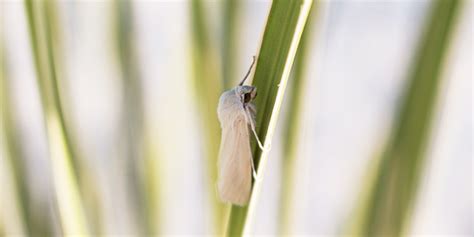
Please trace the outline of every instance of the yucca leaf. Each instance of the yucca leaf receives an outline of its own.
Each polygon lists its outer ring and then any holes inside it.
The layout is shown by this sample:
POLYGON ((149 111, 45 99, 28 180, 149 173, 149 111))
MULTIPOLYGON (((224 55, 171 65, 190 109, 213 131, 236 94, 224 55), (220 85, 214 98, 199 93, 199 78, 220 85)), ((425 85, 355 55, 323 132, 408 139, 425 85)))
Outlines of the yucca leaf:
POLYGON ((238 27, 238 17, 242 3, 241 1, 237 0, 225 0, 223 3, 223 20, 222 49, 222 76, 223 88, 226 90, 234 87, 236 83, 235 80, 237 77, 235 70, 236 64, 236 60, 238 57, 238 47, 237 49, 238 36, 237 32, 239 28, 238 27))
POLYGON ((28 18, 31 42, 40 94, 44 113, 51 161, 57 202, 60 215, 60 219, 64 234, 86 234, 89 232, 83 207, 83 203, 79 189, 77 171, 77 162, 75 161, 70 138, 67 131, 63 110, 63 105, 61 99, 57 63, 57 59, 58 53, 55 47, 58 43, 55 35, 57 31, 56 26, 54 5, 52 1, 40 1, 26 0, 25 4, 26 14, 28 18))
POLYGON ((402 236, 406 225, 411 220, 410 216, 416 196, 419 179, 425 163, 425 149, 429 140, 430 127, 437 97, 438 88, 441 82, 441 75, 443 67, 443 60, 446 55, 452 30, 455 25, 457 14, 461 4, 461 0, 435 0, 432 6, 424 33, 421 37, 408 79, 408 82, 398 115, 395 121, 392 133, 381 159, 375 178, 375 182, 363 211, 359 233, 364 236, 402 236))
MULTIPOLYGON (((262 43, 258 57, 257 64, 253 81, 253 85, 257 87, 258 95, 255 102, 257 107, 257 117, 256 122, 258 135, 263 142, 266 148, 263 152, 254 143, 253 148, 253 154, 258 172, 260 178, 264 177, 265 168, 280 110, 282 104, 287 83, 298 47, 311 7, 313 1, 309 0, 296 0, 292 1, 274 0, 272 4, 264 32, 262 43)), ((228 222, 227 231, 227 236, 239 236, 243 234, 249 234, 250 228, 250 224, 257 204, 262 182, 261 180, 256 180, 252 189, 251 199, 248 207, 243 207, 233 206, 230 215, 228 222)))
POLYGON ((215 50, 212 46, 210 33, 209 32, 204 3, 202 0, 192 0, 190 12, 191 16, 192 38, 192 57, 193 79, 192 83, 194 87, 198 106, 201 126, 204 136, 205 154, 207 166, 209 197, 213 211, 214 224, 216 233, 221 234, 223 229, 224 209, 225 206, 219 201, 213 191, 217 176, 217 160, 220 138, 220 127, 217 118, 216 109, 222 86, 222 82, 219 78, 220 73, 217 64, 217 56, 215 50))
POLYGON ((287 99, 288 107, 284 128, 283 139, 284 143, 282 152, 283 152, 281 181, 282 183, 280 208, 279 217, 279 232, 283 235, 288 235, 290 226, 292 203, 294 189, 293 189, 295 177, 295 165, 297 157, 298 137, 301 128, 300 126, 304 94, 307 77, 306 73, 308 64, 309 52, 311 52, 311 46, 313 43, 311 35, 315 17, 317 11, 314 10, 316 3, 312 3, 310 15, 304 30, 298 50, 290 79, 292 80, 288 90, 289 95, 287 99))
POLYGON ((122 127, 125 129, 122 135, 123 149, 123 154, 127 164, 126 168, 130 174, 127 178, 126 187, 130 196, 133 215, 140 234, 145 235, 156 234, 159 230, 159 222, 157 214, 159 200, 158 193, 159 193, 158 186, 155 179, 159 173, 157 170, 157 151, 151 146, 151 142, 147 138, 151 136, 147 132, 147 122, 143 94, 143 83, 141 74, 138 67, 139 61, 135 44, 136 40, 134 37, 135 30, 133 10, 133 3, 127 0, 114 0, 115 30, 115 36, 116 48, 121 76, 121 80, 123 97, 123 105, 121 109, 122 127))
POLYGON ((0 169, 2 169, 2 174, 1 184, 6 197, 11 197, 6 199, 14 202, 12 203, 3 202, 2 205, 7 205, 14 204, 9 209, 16 213, 7 212, 7 208, 2 207, 0 213, 0 225, 6 224, 5 218, 11 218, 9 222, 17 222, 16 228, 17 234, 32 235, 34 227, 32 219, 28 216, 30 208, 29 197, 30 193, 25 175, 25 170, 24 157, 20 157, 20 149, 16 132, 16 126, 12 108, 10 89, 7 77, 7 62, 3 36, 0 30, 0 158, 0 169), (4 177, 8 175, 10 177, 4 177))

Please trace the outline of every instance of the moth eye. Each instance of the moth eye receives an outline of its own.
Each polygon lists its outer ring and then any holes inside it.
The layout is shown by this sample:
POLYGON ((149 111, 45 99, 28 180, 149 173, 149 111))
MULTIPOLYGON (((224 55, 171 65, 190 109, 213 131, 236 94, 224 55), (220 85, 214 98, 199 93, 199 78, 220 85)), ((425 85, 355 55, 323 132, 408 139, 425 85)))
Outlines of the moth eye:
POLYGON ((244 93, 244 103, 249 103, 251 99, 251 97, 250 93, 246 93, 245 95, 244 93))

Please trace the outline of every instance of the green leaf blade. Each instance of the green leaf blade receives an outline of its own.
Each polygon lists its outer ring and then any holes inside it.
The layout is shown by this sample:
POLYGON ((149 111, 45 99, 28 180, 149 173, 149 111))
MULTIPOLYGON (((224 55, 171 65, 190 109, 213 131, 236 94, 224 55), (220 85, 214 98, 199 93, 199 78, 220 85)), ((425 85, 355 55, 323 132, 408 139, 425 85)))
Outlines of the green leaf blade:
MULTIPOLYGON (((265 166, 279 114, 286 86, 302 33, 311 8, 312 0, 286 1, 273 1, 268 18, 257 62, 253 83, 256 87, 259 95, 256 99, 255 103, 258 111, 256 120, 258 136, 263 142, 266 149, 262 152, 259 147, 253 144, 253 155, 258 171, 258 176, 263 178, 265 170, 265 166)), ((248 207, 242 207, 232 206, 226 233, 229 236, 238 236, 248 234, 254 212, 261 188, 261 180, 257 180, 254 184, 249 205, 248 207)))
POLYGON ((378 236, 382 235, 403 236, 415 201, 419 179, 425 162, 425 149, 428 144, 432 119, 436 104, 438 88, 440 86, 443 62, 448 50, 450 37, 455 24, 456 15, 462 1, 458 0, 447 1, 443 0, 436 0, 433 4, 424 33, 420 39, 419 46, 413 61, 413 67, 409 74, 407 87, 405 91, 398 116, 393 127, 392 135, 381 157, 380 165, 376 171, 376 179, 367 199, 366 208, 363 212, 358 232, 365 236, 378 236))

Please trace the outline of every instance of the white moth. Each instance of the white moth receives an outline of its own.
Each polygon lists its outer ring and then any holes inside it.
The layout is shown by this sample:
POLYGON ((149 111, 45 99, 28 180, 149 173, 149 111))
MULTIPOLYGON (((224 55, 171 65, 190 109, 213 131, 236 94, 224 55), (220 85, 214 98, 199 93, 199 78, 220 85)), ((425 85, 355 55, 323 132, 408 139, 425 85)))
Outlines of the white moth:
POLYGON ((252 64, 244 78, 238 86, 230 90, 226 91, 221 95, 217 111, 222 131, 218 166, 219 170, 217 186, 220 197, 223 202, 243 206, 247 204, 249 200, 252 182, 251 178, 253 174, 256 179, 256 173, 254 168, 251 148, 250 143, 250 133, 249 128, 254 134, 261 149, 262 145, 257 136, 255 130, 255 121, 256 109, 252 101, 257 96, 256 87, 243 84, 250 73, 255 61, 254 56, 252 64))

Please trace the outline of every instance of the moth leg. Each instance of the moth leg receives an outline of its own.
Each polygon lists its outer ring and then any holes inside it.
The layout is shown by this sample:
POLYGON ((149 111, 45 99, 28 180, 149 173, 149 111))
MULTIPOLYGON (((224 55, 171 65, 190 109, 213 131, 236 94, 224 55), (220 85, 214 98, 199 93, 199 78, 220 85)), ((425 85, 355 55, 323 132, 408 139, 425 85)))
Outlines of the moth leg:
POLYGON ((254 162, 251 156, 250 155, 250 160, 252 171, 253 177, 256 181, 258 179, 257 176, 257 174, 254 166, 254 162))
POLYGON ((255 104, 251 103, 247 103, 249 104, 246 104, 246 108, 247 108, 251 118, 252 118, 253 121, 255 121, 256 115, 256 109, 255 104))
POLYGON ((248 109, 248 107, 246 107, 245 110, 245 116, 247 121, 250 125, 252 131, 254 135, 261 150, 265 150, 265 149, 260 140, 258 137, 257 132, 256 134, 254 122, 252 118, 248 109))

